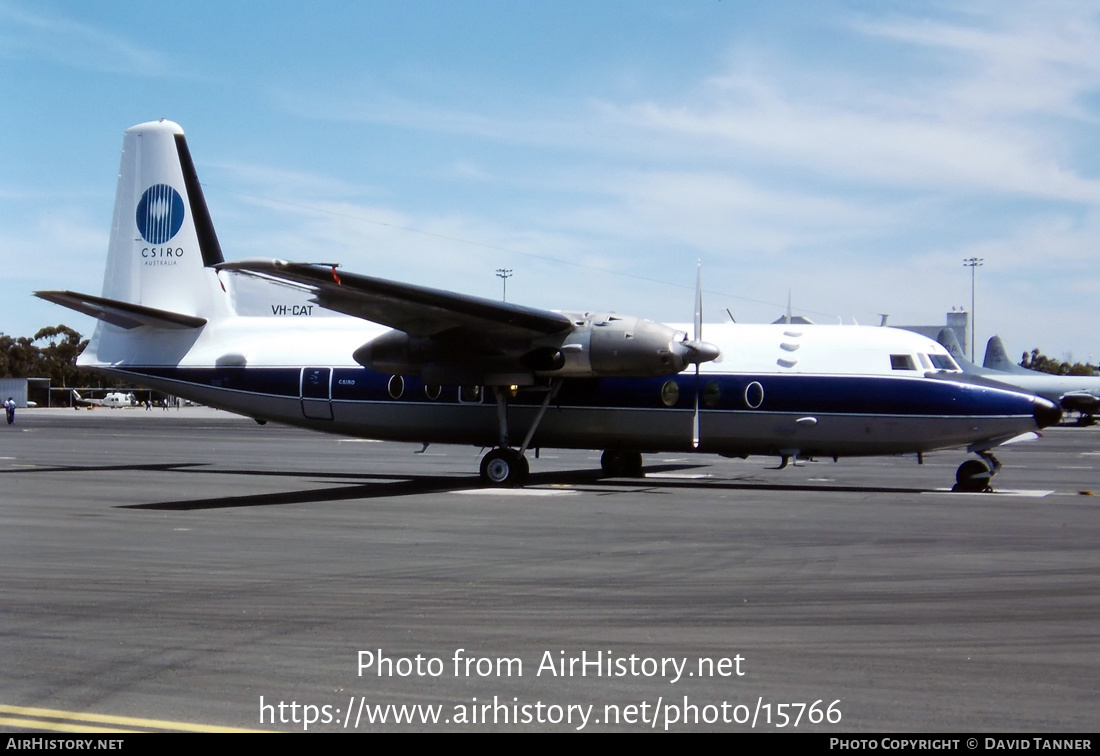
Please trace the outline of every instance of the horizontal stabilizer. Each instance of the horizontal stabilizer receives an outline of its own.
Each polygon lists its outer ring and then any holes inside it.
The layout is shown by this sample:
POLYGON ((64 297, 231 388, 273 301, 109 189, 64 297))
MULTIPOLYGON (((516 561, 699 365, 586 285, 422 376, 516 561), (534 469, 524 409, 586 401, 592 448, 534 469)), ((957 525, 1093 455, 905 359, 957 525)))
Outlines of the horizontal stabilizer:
POLYGON ((143 326, 171 329, 189 329, 201 327, 207 323, 206 319, 158 309, 136 304, 68 291, 37 291, 34 296, 61 305, 124 329, 131 329, 143 326))

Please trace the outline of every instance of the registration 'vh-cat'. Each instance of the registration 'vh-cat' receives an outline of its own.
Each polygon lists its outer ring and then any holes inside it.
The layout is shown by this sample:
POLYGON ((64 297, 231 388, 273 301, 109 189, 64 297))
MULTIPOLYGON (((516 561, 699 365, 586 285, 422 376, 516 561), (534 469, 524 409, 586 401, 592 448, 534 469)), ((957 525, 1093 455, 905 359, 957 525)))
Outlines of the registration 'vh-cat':
POLYGON ((991 450, 1060 420, 1060 409, 1047 399, 963 376, 943 346, 917 334, 883 327, 709 324, 703 341, 698 284, 695 323, 682 327, 614 313, 549 311, 346 272, 335 265, 249 259, 227 262, 223 256, 182 128, 165 120, 136 125, 125 132, 103 291, 99 296, 66 291, 40 291, 37 296, 95 317, 98 325, 78 363, 133 383, 254 418, 353 436, 406 442, 464 444, 485 448, 479 474, 488 486, 522 485, 530 473, 526 451, 547 447, 603 450, 602 465, 608 475, 642 475, 644 452, 699 452, 726 456, 773 455, 781 459, 912 454, 962 447, 979 456, 960 465, 955 482, 963 490, 985 490, 999 465, 991 450), (240 313, 234 294, 246 277, 251 286, 297 289, 307 308, 326 308, 342 316, 284 318, 240 313))

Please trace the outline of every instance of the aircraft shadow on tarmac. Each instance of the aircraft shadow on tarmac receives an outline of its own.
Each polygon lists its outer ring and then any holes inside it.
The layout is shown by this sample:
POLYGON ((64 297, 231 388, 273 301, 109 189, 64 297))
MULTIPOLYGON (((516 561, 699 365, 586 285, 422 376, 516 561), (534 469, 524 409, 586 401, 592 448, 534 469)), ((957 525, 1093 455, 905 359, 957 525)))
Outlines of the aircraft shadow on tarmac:
MULTIPOLYGON (((474 490, 484 488, 480 479, 468 476, 406 475, 330 472, 210 469, 206 463, 153 463, 124 465, 68 465, 2 470, 0 474, 35 474, 65 472, 89 473, 112 472, 182 473, 216 475, 239 475, 260 478, 278 477, 320 480, 341 485, 293 491, 118 505, 119 509, 132 509, 174 511, 270 506, 383 498, 474 490)), ((925 488, 812 484, 787 484, 761 480, 752 476, 733 478, 700 477, 696 478, 659 477, 661 473, 672 474, 698 469, 706 465, 679 463, 646 466, 647 478, 608 478, 599 470, 577 470, 531 473, 527 486, 583 486, 591 490, 630 489, 634 492, 701 489, 813 492, 918 494, 936 490, 925 488)))
MULTIPOLYGON (((330 484, 343 482, 347 485, 292 491, 120 505, 119 508, 176 511, 228 508, 272 506, 372 499, 474 490, 484 488, 480 479, 467 476, 393 475, 362 473, 318 473, 285 471, 196 469, 201 465, 187 465, 186 473, 322 479, 330 484)), ((790 484, 779 484, 750 478, 730 479, 705 478, 675 479, 657 477, 639 478, 608 478, 599 470, 533 472, 528 479, 528 488, 543 486, 583 486, 590 491, 628 489, 636 492, 672 490, 705 489, 811 492, 842 492, 915 494, 931 490, 917 488, 790 484)), ((647 465, 648 474, 676 473, 701 467, 693 464, 647 465)), ((165 471, 185 466, 157 466, 165 471)))

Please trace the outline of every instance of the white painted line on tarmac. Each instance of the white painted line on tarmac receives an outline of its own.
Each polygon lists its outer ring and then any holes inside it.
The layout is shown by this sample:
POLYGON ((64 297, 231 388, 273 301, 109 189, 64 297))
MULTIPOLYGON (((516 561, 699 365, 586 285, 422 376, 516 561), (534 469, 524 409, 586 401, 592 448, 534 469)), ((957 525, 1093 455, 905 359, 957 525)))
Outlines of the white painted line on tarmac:
POLYGON ((501 488, 483 488, 481 489, 476 489, 456 491, 455 493, 466 495, 482 495, 515 496, 520 497, 525 496, 538 497, 572 495, 579 493, 577 490, 543 489, 501 488))
POLYGON ((937 490, 921 492, 924 494, 947 494, 963 496, 985 496, 1046 498, 1054 494, 1055 490, 1045 490, 1037 489, 1033 490, 1023 489, 996 489, 991 492, 976 492, 954 491, 950 489, 935 489, 937 490))
POLYGON ((684 479, 689 480, 711 478, 711 475, 703 473, 645 473, 645 479, 684 479))

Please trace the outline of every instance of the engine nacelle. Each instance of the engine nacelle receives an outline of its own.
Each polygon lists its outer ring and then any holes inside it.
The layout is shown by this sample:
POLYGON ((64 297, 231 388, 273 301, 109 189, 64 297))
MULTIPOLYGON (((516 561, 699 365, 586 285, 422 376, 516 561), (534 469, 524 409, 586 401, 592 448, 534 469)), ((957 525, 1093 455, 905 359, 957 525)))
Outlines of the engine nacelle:
POLYGON ((641 318, 611 314, 586 315, 575 319, 574 329, 563 341, 559 348, 565 360, 563 367, 552 373, 556 375, 582 377, 638 377, 667 375, 681 372, 688 363, 684 358, 684 351, 678 347, 687 335, 663 324, 641 318))
POLYGON ((398 375, 420 375, 423 363, 427 360, 438 359, 438 355, 431 355, 428 340, 423 338, 413 339, 404 331, 391 330, 356 349, 352 356, 356 362, 373 371, 398 375))
POLYGON ((556 334, 521 343, 486 343, 469 335, 448 334, 437 337, 411 337, 403 331, 390 331, 365 344, 354 352, 353 357, 359 364, 377 372, 428 377, 461 376, 463 382, 492 382, 492 376, 521 374, 562 377, 642 377, 670 375, 681 372, 688 365, 716 359, 719 354, 718 348, 704 342, 688 340, 686 334, 664 324, 641 318, 611 314, 567 313, 573 321, 573 328, 564 334, 556 334))

